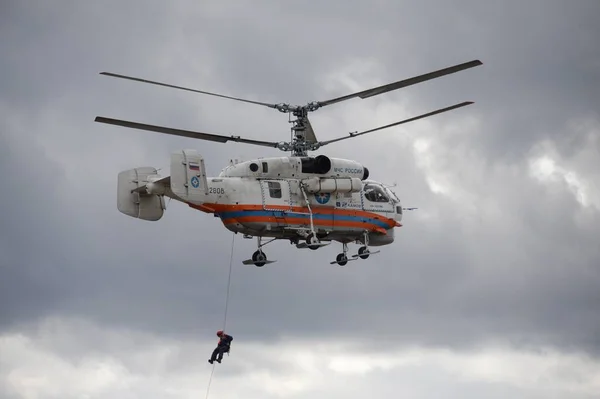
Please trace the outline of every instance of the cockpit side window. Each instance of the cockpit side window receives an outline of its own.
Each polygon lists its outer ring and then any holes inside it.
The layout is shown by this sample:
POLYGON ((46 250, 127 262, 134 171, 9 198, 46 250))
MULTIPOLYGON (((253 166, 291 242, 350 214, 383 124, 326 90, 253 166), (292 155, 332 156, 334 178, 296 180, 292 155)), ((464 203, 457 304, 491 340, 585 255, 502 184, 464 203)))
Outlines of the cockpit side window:
POLYGON ((396 194, 391 189, 386 187, 386 192, 393 203, 398 204, 396 203, 400 203, 400 200, 396 194))
POLYGON ((389 202, 390 199, 386 192, 380 186, 372 184, 365 185, 364 194, 366 199, 371 202, 389 202))

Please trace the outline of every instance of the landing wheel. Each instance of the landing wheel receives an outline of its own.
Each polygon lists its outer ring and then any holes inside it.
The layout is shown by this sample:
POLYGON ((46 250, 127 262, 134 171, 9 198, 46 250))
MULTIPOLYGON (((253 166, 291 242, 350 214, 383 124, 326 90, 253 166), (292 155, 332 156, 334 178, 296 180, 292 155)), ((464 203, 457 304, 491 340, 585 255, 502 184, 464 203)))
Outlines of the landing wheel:
POLYGON ((311 233, 307 236, 306 241, 308 246, 311 250, 315 250, 319 248, 319 246, 313 244, 317 244, 320 242, 318 238, 316 237, 314 233, 311 233))
POLYGON ((260 267, 264 266, 266 264, 267 258, 266 254, 260 250, 258 250, 252 255, 252 259, 254 263, 255 261, 255 266, 260 267))
POLYGON ((337 255, 336 260, 340 266, 342 266, 346 265, 348 261, 347 256, 343 253, 341 253, 337 255))
POLYGON ((366 246, 362 246, 364 247, 359 248, 358 253, 360 258, 362 259, 366 259, 368 258, 370 253, 369 252, 368 248, 366 246))

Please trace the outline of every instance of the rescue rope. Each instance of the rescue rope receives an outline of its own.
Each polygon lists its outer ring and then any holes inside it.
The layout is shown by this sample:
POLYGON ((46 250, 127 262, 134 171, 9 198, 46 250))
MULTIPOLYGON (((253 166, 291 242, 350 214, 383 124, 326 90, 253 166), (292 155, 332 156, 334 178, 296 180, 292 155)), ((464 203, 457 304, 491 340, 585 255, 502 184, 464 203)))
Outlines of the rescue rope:
POLYGON ((206 394, 205 399, 208 399, 209 395, 210 387, 212 379, 214 372, 215 364, 213 364, 211 373, 208 384, 206 394))
POLYGON ((232 233, 232 238, 231 247, 230 258, 229 271, 227 287, 226 295, 225 308, 223 323, 223 331, 226 331, 225 327, 226 327, 228 308, 228 306, 230 294, 231 276, 232 272, 232 266, 234 250, 235 233, 232 233))
MULTIPOLYGON (((230 293, 231 278, 232 272, 233 255, 234 251, 235 233, 232 233, 232 238, 230 256, 229 273, 228 278, 226 295, 224 316, 223 323, 223 329, 224 333, 227 330, 225 330, 227 319, 228 308, 230 293)), ((215 368, 215 364, 213 363, 211 372, 208 384, 205 398, 208 399, 211 384, 214 373, 215 368)))

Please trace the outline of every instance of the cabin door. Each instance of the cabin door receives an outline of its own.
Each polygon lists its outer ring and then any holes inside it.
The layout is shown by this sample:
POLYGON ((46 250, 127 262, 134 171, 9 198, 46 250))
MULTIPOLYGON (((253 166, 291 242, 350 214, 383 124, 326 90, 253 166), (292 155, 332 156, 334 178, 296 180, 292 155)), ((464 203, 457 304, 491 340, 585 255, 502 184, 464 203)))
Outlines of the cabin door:
POLYGON ((261 188, 263 210, 274 211, 291 211, 290 197, 291 192, 289 182, 284 180, 260 180, 261 188))

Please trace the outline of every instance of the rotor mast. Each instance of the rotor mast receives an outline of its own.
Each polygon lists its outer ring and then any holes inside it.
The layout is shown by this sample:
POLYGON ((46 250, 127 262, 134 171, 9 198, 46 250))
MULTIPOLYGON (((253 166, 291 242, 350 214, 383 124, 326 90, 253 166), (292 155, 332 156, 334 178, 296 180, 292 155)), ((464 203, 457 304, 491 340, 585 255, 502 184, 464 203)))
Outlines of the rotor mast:
POLYGON ((322 145, 317 141, 316 136, 308 118, 308 112, 317 110, 321 106, 316 102, 312 102, 302 106, 286 104, 285 103, 275 104, 271 107, 283 113, 288 113, 290 117, 288 122, 292 124, 290 142, 279 142, 276 147, 283 151, 290 151, 292 156, 307 156, 309 151, 315 151, 322 145))
POLYGON ((307 105, 302 107, 298 107, 291 112, 297 118, 291 121, 292 125, 291 129, 293 136, 291 146, 292 156, 307 156, 309 151, 316 151, 320 146, 316 138, 308 119, 308 115, 309 109, 307 105))
POLYGON ((306 156, 308 152, 308 148, 305 147, 307 143, 305 134, 306 128, 304 121, 307 117, 307 110, 303 107, 299 107, 291 113, 297 118, 291 121, 292 125, 291 130, 293 134, 292 143, 292 156, 306 156))

